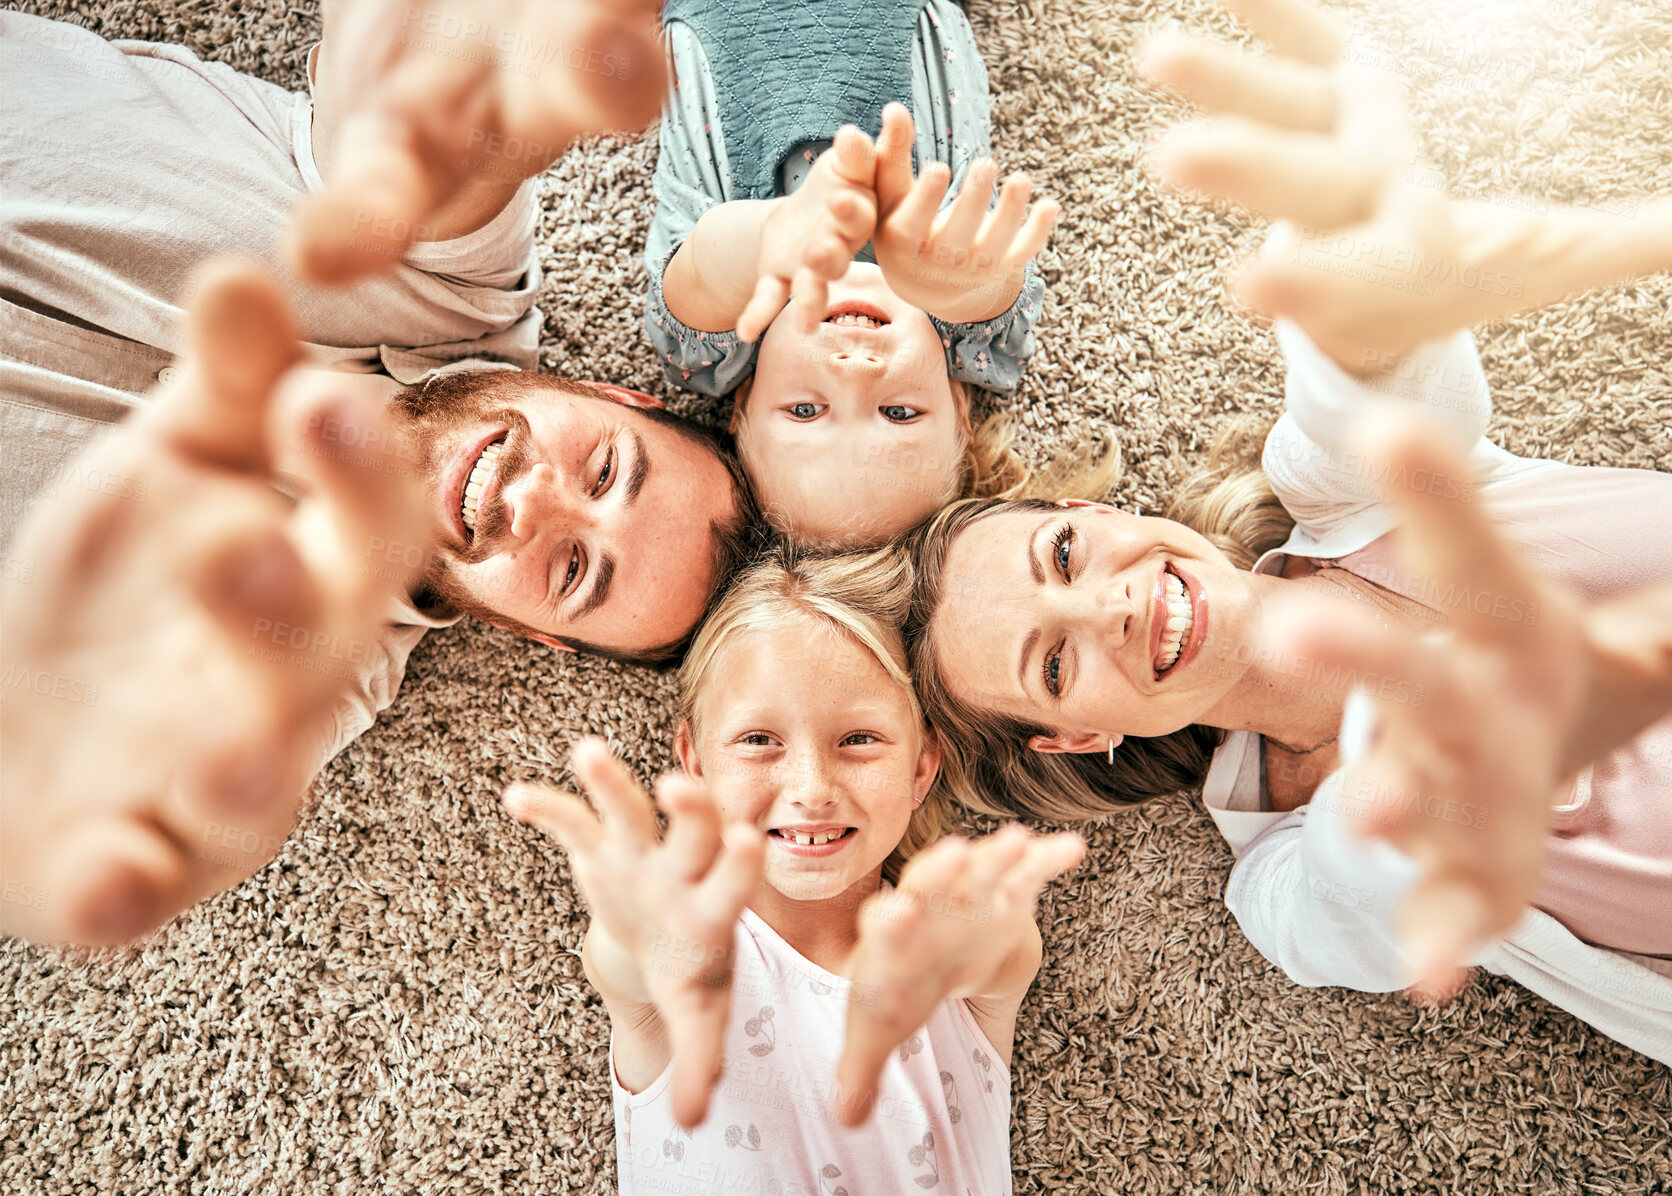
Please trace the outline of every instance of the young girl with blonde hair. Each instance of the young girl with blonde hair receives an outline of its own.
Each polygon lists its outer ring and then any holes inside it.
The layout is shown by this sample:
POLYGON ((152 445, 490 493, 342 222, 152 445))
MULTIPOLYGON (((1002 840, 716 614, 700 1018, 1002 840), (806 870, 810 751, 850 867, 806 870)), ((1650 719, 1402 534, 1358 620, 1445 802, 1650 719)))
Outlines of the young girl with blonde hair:
POLYGON ((561 840, 592 914, 582 960, 609 1013, 621 1192, 875 1192, 923 1189, 1009 1193, 1009 1064, 1017 1011, 1041 961, 1034 906, 1045 883, 1080 860, 1084 846, 1076 835, 1034 836, 1014 825, 978 842, 943 836, 949 807, 937 773, 939 756, 912 694, 897 626, 909 589, 909 571, 897 553, 810 560, 786 549, 738 578, 699 632, 682 670, 678 752, 685 774, 660 779, 655 806, 598 739, 580 741, 573 765, 599 815, 578 798, 522 786, 507 794, 508 809, 561 840), (666 837, 657 836, 655 807, 669 816, 666 837))

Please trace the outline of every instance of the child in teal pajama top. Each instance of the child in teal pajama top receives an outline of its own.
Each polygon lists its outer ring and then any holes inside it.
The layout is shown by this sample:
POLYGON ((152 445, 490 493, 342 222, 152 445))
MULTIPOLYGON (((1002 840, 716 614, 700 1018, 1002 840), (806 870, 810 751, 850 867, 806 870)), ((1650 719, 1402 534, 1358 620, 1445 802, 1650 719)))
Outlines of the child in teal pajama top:
POLYGON ((1031 205, 1027 179, 1009 177, 989 212, 994 183, 986 73, 967 21, 953 0, 830 1, 810 6, 772 5, 765 0, 672 0, 664 14, 671 80, 654 183, 658 203, 645 254, 650 283, 645 324, 672 383, 707 395, 734 395, 732 426, 745 467, 774 526, 815 544, 849 546, 886 540, 956 496, 1013 492, 1025 474, 1008 448, 1003 420, 971 429, 968 386, 1011 391, 1030 353, 1044 288, 1029 260, 1048 237, 1057 209, 1049 200, 1031 205))

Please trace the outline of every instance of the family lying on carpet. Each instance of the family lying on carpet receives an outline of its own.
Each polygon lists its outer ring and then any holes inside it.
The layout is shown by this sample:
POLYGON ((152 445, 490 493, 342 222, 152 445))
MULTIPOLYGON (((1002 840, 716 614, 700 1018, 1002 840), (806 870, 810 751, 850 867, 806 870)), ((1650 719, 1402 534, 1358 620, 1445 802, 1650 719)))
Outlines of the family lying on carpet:
MULTIPOLYGON (((370 90, 337 50, 367 17, 328 6, 310 102, 185 56, 3 13, 7 65, 151 90, 289 148, 259 184, 301 204, 293 247, 316 281, 351 282, 357 323, 293 280, 288 296, 248 269, 209 275, 190 307, 190 364, 76 466, 149 484, 145 505, 84 487, 15 524, 18 480, 7 477, 8 559, 32 565, 4 606, 8 660, 39 676, 98 674, 101 702, 75 711, 28 686, 5 703, 5 877, 62 899, 5 909, 7 932, 91 943, 127 941, 276 851, 227 866, 179 848, 209 816, 287 829, 305 778, 388 703, 420 630, 470 613, 558 647, 680 665, 679 775, 660 779, 654 802, 598 739, 575 745, 574 774, 591 799, 513 786, 507 809, 561 840, 592 915, 582 959, 608 1010, 621 1190, 946 1190, 1009 1191, 1009 1070, 1017 1012, 1042 960, 1036 899, 1085 853, 1080 838, 1009 826, 975 841, 947 834, 960 805, 1003 818, 1083 820, 1197 785, 1237 857, 1225 898, 1250 941, 1300 985, 1446 993, 1471 965, 1507 975, 1646 1056, 1672 1062, 1672 479, 1513 456, 1484 438, 1492 404, 1470 326, 1672 264, 1672 209, 1651 203, 1632 221, 1580 209, 1543 214, 1446 200, 1417 152, 1396 88, 1338 62, 1338 35, 1308 7, 1262 2, 1243 14, 1281 53, 1265 60, 1176 38, 1151 45, 1143 69, 1225 117, 1172 131, 1153 156, 1165 182, 1280 221, 1232 285, 1248 309, 1272 318, 1289 368, 1285 414, 1271 428, 1232 427, 1160 519, 1105 506, 1116 458, 1102 451, 1034 473, 1013 453, 1003 415, 973 425, 968 388, 1013 389, 1031 349, 1044 286, 1032 263, 1057 213, 991 164, 986 75, 962 10, 951 0, 809 6, 673 0, 662 13, 669 83, 656 173, 646 328, 674 384, 731 399, 736 454, 635 390, 533 374, 532 198, 525 184, 578 130, 564 128, 513 176, 437 177, 422 141, 449 131, 416 118, 434 61, 399 53, 370 90), (357 468, 341 444, 382 443, 390 423, 419 442, 410 470, 357 468), (362 566, 368 542, 434 545, 419 584, 362 566), (354 669, 309 669, 320 644, 368 639, 392 597, 401 613, 354 669), (344 219, 369 207, 448 235, 343 237, 344 219), (303 312, 302 341, 360 376, 302 368, 287 308, 303 312), (119 782, 78 744, 133 742, 119 782), (222 739, 184 734, 207 695, 227 717, 222 739), (246 653, 256 622, 309 629, 246 653)), ((110 322, 9 263, 5 430, 41 441, 35 485, 135 399, 94 369, 110 322)), ((132 269, 110 215, 7 161, 24 257, 59 262, 48 210, 105 269, 132 269)), ((206 255, 236 246, 231 218, 195 212, 181 223, 206 255)), ((178 260, 140 280, 162 309, 183 291, 178 260)), ((120 346, 168 360, 179 331, 120 346)), ((643 35, 654 5, 605 17, 643 35)), ((626 92, 592 127, 632 121, 626 92)), ((182 127, 176 158, 209 157, 182 127)))

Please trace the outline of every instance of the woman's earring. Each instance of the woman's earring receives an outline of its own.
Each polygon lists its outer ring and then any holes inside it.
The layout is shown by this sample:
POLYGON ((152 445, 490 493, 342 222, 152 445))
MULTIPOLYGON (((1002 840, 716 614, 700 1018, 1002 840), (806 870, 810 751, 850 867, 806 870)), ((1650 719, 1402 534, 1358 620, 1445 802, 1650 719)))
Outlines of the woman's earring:
POLYGON ((1116 743, 1112 736, 1109 741, 1107 758, 1109 766, 1112 767, 1114 762, 1114 755, 1116 743))

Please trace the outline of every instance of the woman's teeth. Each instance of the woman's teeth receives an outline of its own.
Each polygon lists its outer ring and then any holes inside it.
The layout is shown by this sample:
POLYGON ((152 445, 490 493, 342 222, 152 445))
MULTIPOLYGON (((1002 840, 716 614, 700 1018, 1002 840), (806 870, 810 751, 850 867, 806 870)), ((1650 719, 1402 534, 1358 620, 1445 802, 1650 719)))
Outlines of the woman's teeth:
POLYGON ((875 329, 885 326, 883 322, 860 313, 850 312, 827 319, 824 323, 842 326, 854 326, 875 329))
POLYGON ((475 527, 480 496, 503 450, 504 444, 503 440, 492 443, 485 447, 470 473, 465 486, 461 507, 462 520, 466 528, 473 531, 475 527))
POLYGON ((771 832, 780 837, 794 841, 797 845, 808 846, 816 846, 835 841, 843 837, 848 833, 847 829, 817 834, 808 834, 800 832, 787 830, 775 830, 771 832))
POLYGON ((1176 662, 1189 635, 1193 621, 1192 609, 1184 584, 1178 576, 1169 571, 1164 576, 1167 621, 1155 663, 1157 673, 1164 672, 1176 662))

